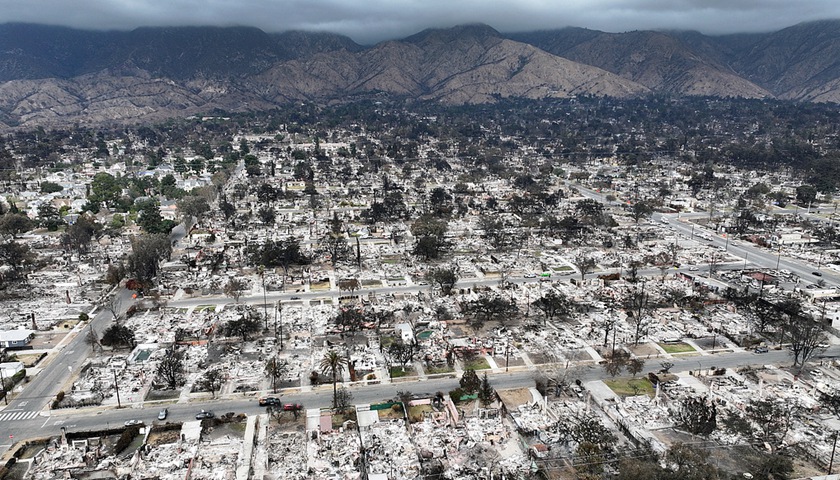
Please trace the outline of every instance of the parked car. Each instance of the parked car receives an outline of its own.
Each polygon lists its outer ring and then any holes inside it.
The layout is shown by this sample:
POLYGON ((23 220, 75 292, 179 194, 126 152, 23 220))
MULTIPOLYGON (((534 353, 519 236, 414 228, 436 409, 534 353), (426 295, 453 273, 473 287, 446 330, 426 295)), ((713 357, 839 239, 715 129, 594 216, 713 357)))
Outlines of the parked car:
POLYGON ((215 416, 215 414, 211 411, 202 410, 194 417, 198 420, 208 419, 216 417, 215 416))
POLYGON ((141 425, 143 424, 143 421, 135 419, 132 419, 125 422, 124 423, 124 424, 127 428, 128 426, 141 425))
POLYGON ((302 410, 303 408, 304 407, 300 404, 287 404, 283 405, 283 411, 289 411, 302 410))
POLYGON ((281 404, 281 400, 279 398, 275 397, 262 397, 260 398, 259 398, 258 402, 260 406, 276 406, 281 404))
POLYGON ((762 353, 768 353, 769 350, 768 347, 764 346, 756 346, 753 352, 761 354, 762 353))
POLYGON ((159 419, 157 420, 164 420, 167 418, 168 414, 168 408, 165 408, 161 410, 160 411, 157 418, 159 419))

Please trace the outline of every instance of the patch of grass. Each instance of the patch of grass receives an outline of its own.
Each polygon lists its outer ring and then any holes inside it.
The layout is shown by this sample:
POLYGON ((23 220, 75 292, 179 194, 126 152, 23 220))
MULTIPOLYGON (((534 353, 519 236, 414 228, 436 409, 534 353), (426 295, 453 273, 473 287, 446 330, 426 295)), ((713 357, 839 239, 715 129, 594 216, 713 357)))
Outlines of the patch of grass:
POLYGON ((405 372, 399 365, 395 367, 391 367, 390 370, 391 378, 398 378, 408 376, 415 376, 416 374, 413 368, 409 366, 405 368, 405 372))
POLYGON ((477 357, 465 363, 464 368, 465 369, 481 370, 490 368, 489 364, 485 358, 481 357, 477 357))
POLYGON ((685 353, 696 353, 696 350, 692 346, 685 343, 680 342, 678 343, 659 343, 659 345, 665 352, 670 354, 685 353))
POLYGON ((444 365, 440 367, 435 367, 433 366, 425 368, 425 372, 430 375, 435 374, 453 373, 454 368, 448 365, 444 365))
POLYGON ((200 305, 196 307, 194 311, 198 312, 205 311, 215 311, 216 309, 216 305, 200 305))
POLYGON ((313 291, 328 291, 330 288, 330 283, 328 282, 315 282, 317 283, 312 283, 310 286, 310 290, 313 291))
POLYGON ((619 378, 615 379, 603 380, 606 385, 615 393, 621 396, 629 396, 643 394, 650 396, 654 395, 654 388, 647 378, 619 378))

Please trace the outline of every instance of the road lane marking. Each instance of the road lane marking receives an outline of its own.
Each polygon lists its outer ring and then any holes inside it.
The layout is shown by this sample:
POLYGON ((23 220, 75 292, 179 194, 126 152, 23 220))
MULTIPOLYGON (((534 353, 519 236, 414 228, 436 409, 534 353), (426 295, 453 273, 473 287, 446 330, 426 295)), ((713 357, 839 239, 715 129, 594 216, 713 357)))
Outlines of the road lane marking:
POLYGON ((28 411, 30 412, 22 411, 18 412, 4 413, 0 413, 0 421, 11 421, 28 420, 37 417, 40 413, 36 411, 28 411))

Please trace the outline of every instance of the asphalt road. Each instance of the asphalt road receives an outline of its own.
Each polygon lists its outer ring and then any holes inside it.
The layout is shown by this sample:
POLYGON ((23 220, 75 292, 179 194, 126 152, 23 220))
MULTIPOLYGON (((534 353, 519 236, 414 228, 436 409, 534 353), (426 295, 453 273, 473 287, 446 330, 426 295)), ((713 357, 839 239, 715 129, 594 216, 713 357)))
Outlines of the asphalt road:
MULTIPOLYGON (((121 426, 128 420, 141 420, 148 424, 155 422, 163 403, 147 403, 145 408, 132 408, 95 407, 87 409, 55 411, 51 416, 1 423, 0 449, 4 451, 10 446, 9 435, 16 441, 26 438, 46 437, 59 434, 62 427, 72 431, 92 430, 121 426)), ((671 372, 700 371, 705 375, 711 367, 735 368, 750 365, 784 364, 790 362, 788 350, 772 350, 764 355, 743 351, 728 353, 720 353, 668 359, 675 364, 671 372)), ((458 378, 439 378, 390 384, 350 386, 354 404, 374 403, 395 398, 398 391, 409 391, 416 394, 433 394, 438 391, 448 392, 458 386, 458 378)), ((264 412, 264 407, 258 406, 256 394, 235 394, 211 401, 164 405, 169 409, 168 421, 191 421, 200 409, 213 410, 218 416, 227 412, 255 414, 264 412)), ((306 408, 330 407, 332 396, 332 385, 323 385, 308 392, 282 394, 281 398, 284 403, 300 403, 306 408)), ((514 371, 487 374, 494 388, 502 389, 534 386, 535 371, 520 368, 514 371)), ((585 382, 608 377, 601 367, 588 362, 572 365, 574 373, 570 376, 585 382)), ((660 370, 660 364, 665 358, 647 359, 645 372, 660 370)), ((840 347, 831 347, 822 356, 840 356, 840 347)), ((540 366, 540 371, 546 371, 548 367, 540 366)))

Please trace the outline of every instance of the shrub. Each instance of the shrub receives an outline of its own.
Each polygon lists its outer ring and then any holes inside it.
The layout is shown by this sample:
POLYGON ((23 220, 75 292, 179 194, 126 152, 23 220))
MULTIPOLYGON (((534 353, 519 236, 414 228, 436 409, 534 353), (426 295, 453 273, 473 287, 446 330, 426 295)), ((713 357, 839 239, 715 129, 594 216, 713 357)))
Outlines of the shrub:
POLYGON ((465 391, 461 388, 457 388, 449 392, 449 395, 453 402, 458 403, 463 396, 467 395, 467 392, 465 391))

